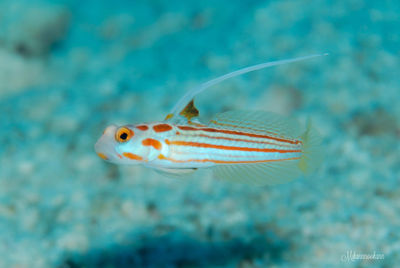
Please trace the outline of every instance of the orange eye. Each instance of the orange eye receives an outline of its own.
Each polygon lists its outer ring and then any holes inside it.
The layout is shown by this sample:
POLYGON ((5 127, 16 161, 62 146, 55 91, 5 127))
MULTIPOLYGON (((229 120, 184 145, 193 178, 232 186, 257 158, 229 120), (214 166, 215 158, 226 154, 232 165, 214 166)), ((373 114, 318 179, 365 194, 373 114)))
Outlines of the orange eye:
POLYGON ((125 142, 129 141, 134 135, 134 132, 130 129, 126 127, 122 127, 118 129, 116 133, 115 138, 117 141, 122 143, 125 142))

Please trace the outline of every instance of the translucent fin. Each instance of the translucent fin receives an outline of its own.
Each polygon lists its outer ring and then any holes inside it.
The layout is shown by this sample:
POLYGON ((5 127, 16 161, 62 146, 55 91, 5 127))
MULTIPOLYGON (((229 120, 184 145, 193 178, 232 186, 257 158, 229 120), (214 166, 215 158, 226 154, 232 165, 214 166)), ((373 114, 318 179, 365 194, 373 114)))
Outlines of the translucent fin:
POLYGON ((283 116, 268 112, 262 111, 230 111, 222 113, 216 114, 208 126, 216 128, 221 128, 239 131, 243 131, 260 134, 268 134, 280 137, 295 139, 299 138, 301 133, 301 129, 297 121, 283 116))
POLYGON ((249 184, 257 186, 273 185, 278 184, 285 183, 298 178, 301 174, 298 164, 300 160, 283 160, 283 161, 249 164, 237 164, 217 166, 213 168, 214 176, 219 179, 249 184))
POLYGON ((193 174, 197 169, 193 168, 177 169, 159 168, 153 168, 156 172, 162 175, 167 177, 177 179, 175 178, 183 179, 191 177, 193 174))
MULTIPOLYGON (((303 174, 309 174, 317 168, 323 160, 323 156, 321 144, 321 137, 313 126, 310 120, 307 121, 306 129, 302 135, 292 137, 300 139, 303 142, 301 159, 275 161, 262 163, 246 164, 238 164, 222 165, 214 167, 213 171, 215 176, 220 179, 244 183, 261 186, 266 185, 271 185, 288 182, 295 179, 303 174)), ((278 120, 280 116, 268 118, 268 122, 261 126, 263 116, 255 112, 252 124, 260 124, 259 128, 270 131, 276 131, 286 137, 297 130, 292 128, 288 120, 284 123, 278 120)), ((220 118, 224 118, 218 122, 230 123, 236 115, 241 115, 237 112, 228 112, 220 118), (233 113, 235 116, 228 116, 231 113, 233 113)), ((243 128, 247 128, 249 124, 245 122, 241 123, 240 118, 244 118, 244 114, 234 123, 238 125, 234 129, 240 128, 243 123, 243 128)))
POLYGON ((308 118, 305 132, 301 135, 301 139, 303 142, 303 149, 302 147, 303 152, 302 156, 299 162, 299 167, 306 175, 312 172, 320 165, 323 160, 323 151, 321 145, 322 139, 317 130, 313 127, 310 119, 308 118))
POLYGON ((328 55, 327 53, 323 54, 318 54, 306 56, 290 59, 268 62, 259 64, 240 69, 224 75, 204 83, 192 89, 185 94, 176 104, 171 111, 167 116, 166 120, 169 120, 175 117, 178 117, 178 115, 195 96, 200 93, 206 89, 223 81, 230 78, 254 71, 262 69, 269 67, 291 63, 295 62, 328 55))

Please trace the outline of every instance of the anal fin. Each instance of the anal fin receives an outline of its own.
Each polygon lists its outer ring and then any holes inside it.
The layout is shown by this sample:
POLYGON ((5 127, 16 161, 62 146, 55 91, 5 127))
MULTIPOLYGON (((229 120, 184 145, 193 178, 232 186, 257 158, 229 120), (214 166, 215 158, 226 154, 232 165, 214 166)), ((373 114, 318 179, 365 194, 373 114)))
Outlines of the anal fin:
POLYGON ((219 179, 249 184, 259 186, 280 184, 283 183, 288 182, 297 178, 302 174, 298 166, 299 160, 295 159, 293 160, 284 160, 261 163, 241 164, 221 165, 213 168, 214 176, 219 179))

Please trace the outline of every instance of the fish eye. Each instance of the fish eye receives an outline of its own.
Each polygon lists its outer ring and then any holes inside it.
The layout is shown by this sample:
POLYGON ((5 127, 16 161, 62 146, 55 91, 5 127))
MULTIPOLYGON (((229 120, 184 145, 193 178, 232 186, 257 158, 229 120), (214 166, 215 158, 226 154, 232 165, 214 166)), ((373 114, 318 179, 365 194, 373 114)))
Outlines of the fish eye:
POLYGON ((126 142, 130 140, 134 135, 134 132, 130 129, 126 127, 122 127, 118 129, 115 135, 115 139, 119 142, 126 142))

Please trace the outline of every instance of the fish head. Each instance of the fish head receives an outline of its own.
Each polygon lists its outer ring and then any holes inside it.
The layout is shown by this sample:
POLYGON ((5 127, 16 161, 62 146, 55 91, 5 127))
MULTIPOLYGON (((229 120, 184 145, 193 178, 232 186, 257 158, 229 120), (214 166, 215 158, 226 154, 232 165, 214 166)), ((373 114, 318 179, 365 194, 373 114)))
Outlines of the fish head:
POLYGON ((147 161, 149 151, 149 147, 143 146, 142 141, 145 137, 145 131, 144 131, 137 127, 132 125, 126 125, 122 126, 110 125, 104 131, 102 135, 95 144, 95 151, 99 157, 109 162, 116 164, 138 164, 147 161))

